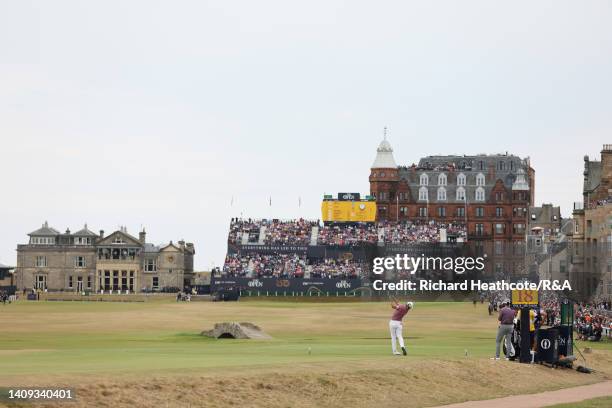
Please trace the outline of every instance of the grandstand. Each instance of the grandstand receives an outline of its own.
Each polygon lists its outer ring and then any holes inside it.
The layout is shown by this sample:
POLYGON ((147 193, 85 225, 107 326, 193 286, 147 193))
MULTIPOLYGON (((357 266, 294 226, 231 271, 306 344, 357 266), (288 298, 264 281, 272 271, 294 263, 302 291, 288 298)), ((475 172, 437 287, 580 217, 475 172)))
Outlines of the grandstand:
POLYGON ((256 288, 269 292, 272 288, 277 293, 279 286, 284 291, 301 292, 306 288, 331 289, 335 292, 342 293, 367 285, 371 272, 372 259, 376 256, 392 256, 396 253, 410 253, 418 256, 424 253, 447 254, 454 257, 462 243, 467 242, 466 225, 456 223, 426 222, 324 222, 303 219, 287 220, 251 219, 233 218, 230 223, 228 239, 228 249, 224 265, 213 273, 213 287, 256 288))

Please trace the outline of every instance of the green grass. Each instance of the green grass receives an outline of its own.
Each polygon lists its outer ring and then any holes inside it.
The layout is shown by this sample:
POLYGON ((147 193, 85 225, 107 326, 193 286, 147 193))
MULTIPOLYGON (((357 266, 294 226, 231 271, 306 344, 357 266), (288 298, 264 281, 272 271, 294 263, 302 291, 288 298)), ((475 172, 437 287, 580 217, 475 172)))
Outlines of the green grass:
POLYGON ((607 408, 612 407, 612 397, 602 397, 586 400, 581 402, 560 404, 549 406, 552 408, 607 408))
MULTIPOLYGON (((161 303, 124 303, 32 302, 8 306, 0 312, 14 322, 14 328, 0 336, 0 350, 4 350, 0 377, 7 374, 124 372, 202 369, 217 369, 226 367, 271 365, 309 362, 375 359, 390 356, 387 324, 390 313, 389 305, 379 303, 305 304, 270 302, 165 304, 161 303), (216 321, 251 321, 260 325, 274 337, 269 341, 229 340, 209 339, 199 335, 199 331, 212 327, 216 321), (172 321, 174 312, 177 320, 172 321)), ((406 319, 404 333, 412 358, 463 358, 466 350, 473 356, 491 355, 496 324, 482 308, 474 309, 471 304, 455 303, 421 303, 406 319)))
POLYGON ((82 397, 82 406, 90 406, 104 399, 111 406, 137 406, 139 402, 128 402, 136 395, 155 386, 159 404, 187 393, 191 404, 199 405, 203 394, 214 392, 217 398, 233 405, 274 406, 344 406, 348 403, 358 406, 398 404, 410 397, 411 407, 495 397, 516 393, 528 393, 601 381, 602 375, 610 375, 612 343, 597 344, 591 358, 601 374, 584 375, 568 370, 559 371, 507 362, 491 362, 497 325, 496 316, 488 316, 486 305, 466 303, 418 303, 405 319, 404 334, 409 352, 409 358, 391 356, 388 323, 391 312, 389 303, 347 302, 339 303, 289 302, 264 300, 221 303, 204 302, 178 303, 169 300, 142 303, 70 302, 20 302, 0 308, 0 317, 4 330, 0 335, 0 387, 9 386, 67 384, 75 386, 82 397), (221 321, 253 322, 272 336, 271 340, 209 339, 198 334, 221 321), (228 388, 218 377, 230 378, 229 384, 240 383, 242 388, 228 388), (372 395, 372 383, 387 393, 372 395), (260 387, 274 387, 262 394, 260 387), (502 382, 503 378, 514 378, 512 383, 502 382), (319 399, 311 400, 315 389, 319 399))

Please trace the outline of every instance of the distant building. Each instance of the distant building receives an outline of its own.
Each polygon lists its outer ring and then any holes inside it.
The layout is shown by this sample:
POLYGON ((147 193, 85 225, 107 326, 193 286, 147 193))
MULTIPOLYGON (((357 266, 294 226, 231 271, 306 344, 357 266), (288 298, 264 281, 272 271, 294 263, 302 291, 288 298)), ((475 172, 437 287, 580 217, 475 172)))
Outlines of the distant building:
POLYGON ((525 273, 524 256, 528 217, 528 210, 534 203, 535 172, 528 158, 523 159, 513 154, 428 156, 420 159, 419 163, 408 166, 398 166, 395 161, 391 144, 385 139, 380 143, 369 177, 371 195, 375 197, 378 210, 377 219, 392 221, 429 221, 466 223, 468 231, 468 240, 482 252, 487 253, 494 273, 499 276, 525 273))
POLYGON ((3 288, 8 288, 14 286, 14 281, 12 272, 13 268, 4 264, 0 263, 0 290, 3 290, 3 288))
POLYGON ((182 289, 189 284, 193 271, 193 257, 195 253, 193 244, 180 241, 176 244, 171 241, 168 245, 156 246, 146 242, 146 234, 144 230, 140 232, 138 238, 130 235, 125 227, 105 237, 103 229, 97 234, 88 229, 87 225, 73 234, 68 229, 64 234, 51 227, 45 222, 39 229, 29 234, 29 242, 18 246, 17 250, 18 254, 15 281, 19 290, 36 288, 51 291, 134 292, 182 289))
POLYGON ((543 236, 548 237, 553 241, 557 235, 561 233, 562 226, 563 226, 560 207, 556 207, 551 204, 544 204, 540 207, 529 207, 528 220, 528 230, 532 233, 538 231, 543 236))
POLYGON ((577 289, 585 293, 592 293, 608 299, 612 299, 612 144, 605 144, 602 149, 600 161, 590 160, 588 156, 584 157, 584 169, 583 202, 574 204, 573 216, 574 220, 574 229, 571 237, 573 248, 571 272, 578 285, 577 289))

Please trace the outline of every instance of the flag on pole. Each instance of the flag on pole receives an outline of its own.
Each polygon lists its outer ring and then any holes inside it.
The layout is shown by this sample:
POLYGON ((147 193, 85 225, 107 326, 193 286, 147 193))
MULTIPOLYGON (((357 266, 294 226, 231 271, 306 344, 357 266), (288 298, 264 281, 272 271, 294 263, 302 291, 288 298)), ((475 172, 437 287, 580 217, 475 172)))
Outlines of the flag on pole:
POLYGON ((272 200, 270 195, 269 200, 269 205, 272 206, 272 200))
POLYGON ((301 207, 301 202, 302 204, 301 198, 302 197, 298 197, 298 207, 301 207))

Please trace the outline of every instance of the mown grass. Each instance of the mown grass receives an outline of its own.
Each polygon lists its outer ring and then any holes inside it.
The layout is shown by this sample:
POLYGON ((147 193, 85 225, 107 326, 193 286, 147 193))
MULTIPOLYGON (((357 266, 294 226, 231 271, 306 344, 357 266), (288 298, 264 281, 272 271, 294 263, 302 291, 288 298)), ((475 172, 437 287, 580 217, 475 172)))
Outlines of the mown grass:
MULTIPOLYGON (((565 370, 561 376, 551 370, 504 362, 489 362, 488 357, 494 353, 494 339, 497 325, 495 317, 488 316, 485 305, 466 303, 419 303, 406 319, 404 331, 409 351, 408 358, 391 356, 388 327, 391 309, 387 303, 305 303, 266 301, 229 303, 177 303, 168 301, 145 303, 63 302, 23 302, 0 308, 3 331, 0 335, 0 386, 50 385, 61 383, 79 387, 85 403, 108 401, 122 406, 121 397, 143 384, 159 383, 159 390, 146 391, 156 395, 156 404, 182 391, 198 395, 192 388, 199 383, 218 394, 218 398, 238 402, 244 397, 254 406, 309 406, 306 394, 299 402, 293 384, 320 390, 322 399, 312 401, 331 406, 341 406, 348 400, 360 407, 360 402, 377 400, 349 397, 348 392, 358 396, 374 380, 383 388, 394 385, 410 390, 411 401, 417 405, 505 395, 498 372, 520 377, 523 371, 531 370, 509 393, 522 389, 527 392, 599 381, 601 376, 586 376, 565 370), (248 321, 257 324, 272 336, 272 340, 219 340, 202 337, 199 333, 222 321, 248 321), (213 378, 229 378, 246 384, 243 391, 211 382, 213 378), (463 384, 473 379, 481 382, 481 386, 458 389, 452 383, 463 375, 463 384), (104 392, 111 388, 116 398, 103 395, 92 384, 105 384, 104 392), (349 386, 328 394, 330 383, 337 383, 342 378, 340 383, 349 386), (411 388, 406 388, 400 381, 404 375, 410 376, 411 388), (257 383, 272 386, 273 390, 258 388, 257 383), (533 380, 533 369, 537 370, 537 381, 533 380), (119 384, 129 384, 124 392, 119 384), (264 392, 276 398, 262 397, 264 392)), ((606 376, 605 368, 612 360, 609 343, 596 345, 593 358, 606 376)), ((378 396, 389 403, 401 397, 401 391, 396 397, 378 396)))

